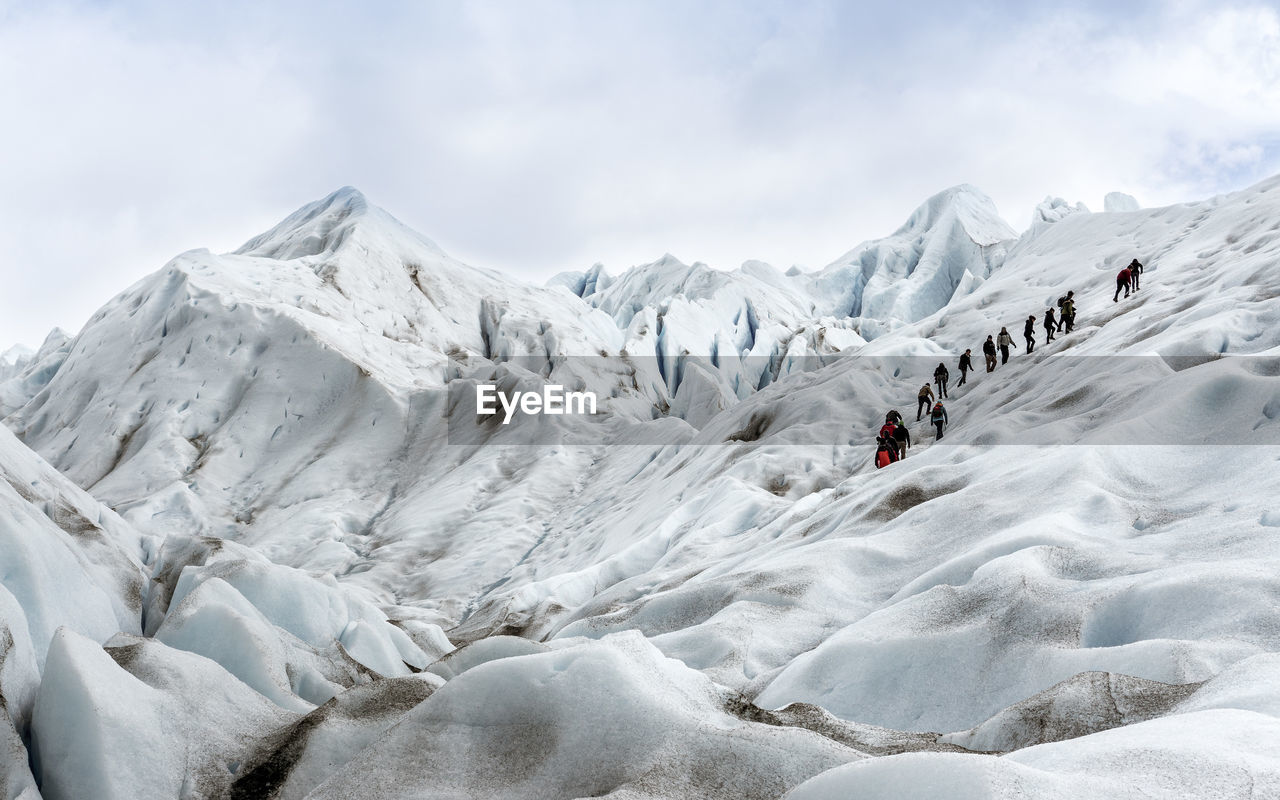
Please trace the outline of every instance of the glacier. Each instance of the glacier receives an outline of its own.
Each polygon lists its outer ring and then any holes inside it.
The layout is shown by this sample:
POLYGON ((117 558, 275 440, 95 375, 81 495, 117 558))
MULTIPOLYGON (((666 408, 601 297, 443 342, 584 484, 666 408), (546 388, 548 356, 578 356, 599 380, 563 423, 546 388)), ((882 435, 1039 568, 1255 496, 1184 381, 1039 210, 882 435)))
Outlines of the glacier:
POLYGON ((111 300, 74 336, 55 330, 37 350, 9 350, 0 370, 0 788, 4 798, 335 797, 687 798, 1280 796, 1280 765, 1270 745, 1280 732, 1280 546, 1280 271, 1280 176, 1235 193, 1158 209, 1109 195, 1104 214, 1049 197, 1019 235, 976 187, 961 185, 931 196, 890 237, 861 244, 814 273, 751 262, 729 271, 668 256, 612 275, 600 264, 533 285, 460 262, 349 187, 302 208, 231 254, 188 251, 111 300), (1078 301, 1076 328, 956 387, 956 357, 1006 326, 1015 336, 1070 288, 1078 301), (554 384, 599 391, 601 415, 484 420, 469 403, 481 383, 524 392, 554 384), (946 440, 909 418, 911 399, 941 361, 952 370, 946 440), (888 408, 903 410, 915 441, 905 461, 875 470, 873 438, 888 408), (1111 303, 1114 274, 1135 257, 1147 265, 1140 291, 1111 303))

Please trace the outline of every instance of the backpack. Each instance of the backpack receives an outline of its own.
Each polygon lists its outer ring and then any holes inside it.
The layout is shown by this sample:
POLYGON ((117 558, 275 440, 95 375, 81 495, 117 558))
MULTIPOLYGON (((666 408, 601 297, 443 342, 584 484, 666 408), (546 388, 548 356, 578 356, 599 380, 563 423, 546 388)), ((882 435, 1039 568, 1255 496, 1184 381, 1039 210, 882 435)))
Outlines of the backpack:
POLYGON ((894 423, 886 422, 880 429, 878 440, 890 441, 893 440, 896 429, 896 425, 894 423))
POLYGON ((935 422, 944 420, 944 412, 942 404, 938 403, 934 408, 931 415, 931 421, 935 422))
POLYGON ((1056 304, 1059 309, 1063 309, 1068 300, 1065 294, 1057 299, 1056 304))
POLYGON ((878 448, 875 457, 875 463, 877 468, 881 468, 897 461, 898 457, 896 445, 892 444, 881 437, 877 437, 878 448))

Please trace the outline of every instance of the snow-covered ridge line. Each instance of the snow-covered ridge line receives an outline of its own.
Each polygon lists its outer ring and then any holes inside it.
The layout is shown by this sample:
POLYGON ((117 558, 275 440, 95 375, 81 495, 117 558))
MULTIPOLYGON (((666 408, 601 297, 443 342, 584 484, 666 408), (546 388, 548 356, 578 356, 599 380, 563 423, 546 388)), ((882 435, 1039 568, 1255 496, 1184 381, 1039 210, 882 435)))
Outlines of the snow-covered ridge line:
POLYGON ((0 787, 6 800, 39 787, 48 797, 449 795, 746 798, 934 795, 944 783, 958 796, 991 797, 1014 785, 1063 796, 1136 796, 1156 785, 1174 796, 1280 786, 1269 745, 1280 732, 1274 606, 1280 591, 1277 447, 1108 447, 1185 433, 1218 442, 1274 442, 1280 427, 1279 179, 1236 194, 1170 208, 1065 214, 1010 243, 986 202, 964 186, 932 198, 901 230, 826 274, 832 290, 817 296, 813 275, 781 274, 759 263, 728 274, 666 258, 611 280, 598 269, 541 289, 457 263, 347 189, 310 206, 232 255, 189 252, 114 300, 71 342, 53 337, 4 387, 7 421, 24 439, 0 440, 0 697, 0 787), (1075 330, 950 389, 951 430, 940 444, 909 409, 935 365, 1047 308, 1070 287, 1080 310, 1075 330), (494 425, 457 400, 483 382, 507 391, 600 386, 604 420, 552 419, 548 439, 526 419, 494 425), (877 471, 868 444, 890 407, 904 411, 915 443, 906 460, 877 471), (1137 294, 1112 303, 1115 271, 1136 256, 1149 267, 1137 294), (1098 441, 1089 447, 1008 447, 1033 433, 1098 441), (858 298, 864 317, 828 314, 822 305, 858 298), (1120 358, 1151 366, 1146 373, 1089 369, 1120 358), (898 317, 864 316, 877 303, 898 317))

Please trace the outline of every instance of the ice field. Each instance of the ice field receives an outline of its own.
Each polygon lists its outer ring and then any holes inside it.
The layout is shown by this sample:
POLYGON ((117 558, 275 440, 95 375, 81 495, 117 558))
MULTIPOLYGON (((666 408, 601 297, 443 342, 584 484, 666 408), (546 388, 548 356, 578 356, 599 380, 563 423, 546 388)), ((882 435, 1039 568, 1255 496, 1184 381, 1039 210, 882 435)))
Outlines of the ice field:
POLYGON ((1280 176, 1238 193, 1157 209, 1114 194, 1100 213, 1050 197, 1020 235, 977 188, 959 185, 930 198, 891 236, 859 245, 817 273, 750 262, 731 272, 667 257, 614 274, 598 265, 535 286, 459 262, 348 187, 305 207, 230 255, 191 250, 110 301, 74 336, 55 330, 38 350, 8 350, 0 366, 0 798, 735 798, 1280 797, 1280 176), (478 417, 470 400, 480 384, 529 392, 551 383, 599 393, 599 415, 478 417), (941 361, 951 371, 944 440, 912 416, 915 395, 941 361), (876 470, 873 439, 889 408, 901 410, 914 440, 905 460, 876 470), (1046 343, 1041 317, 1070 289, 1079 309, 1074 330, 1046 343), (1006 326, 1019 348, 991 374, 982 367, 981 342, 1006 326), (1114 303, 1115 274, 1135 257, 1145 265, 1140 289, 1114 303), (960 388, 956 359, 969 347, 978 368, 960 388), (1034 314, 1037 348, 1025 354, 1021 327, 1034 314))

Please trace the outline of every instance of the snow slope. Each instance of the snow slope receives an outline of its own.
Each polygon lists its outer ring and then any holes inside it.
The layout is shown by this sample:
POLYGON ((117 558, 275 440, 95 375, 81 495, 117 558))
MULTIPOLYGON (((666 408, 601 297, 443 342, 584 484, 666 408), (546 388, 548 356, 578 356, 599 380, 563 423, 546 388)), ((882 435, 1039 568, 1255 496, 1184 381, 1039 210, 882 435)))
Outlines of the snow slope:
POLYGON ((1048 200, 1030 231, 1018 238, 977 190, 961 186, 930 198, 894 236, 860 246, 818 274, 780 274, 762 263, 723 273, 668 257, 611 278, 597 268, 535 288, 459 263, 348 188, 306 207, 231 255, 188 252, 112 301, 71 341, 54 337, 0 384, 17 487, 32 473, 110 523, 112 548, 83 554, 44 510, 52 495, 13 492, 11 537, 81 592, 13 594, 0 619, 31 631, 0 670, 2 696, 25 698, 11 719, 8 797, 32 788, 68 798, 100 784, 108 796, 248 796, 721 797, 936 796, 941 785, 958 797, 1194 794, 1210 786, 1237 797, 1275 785, 1278 638, 1280 489, 1280 178, 1232 195, 1166 208, 1091 212, 1048 200), (1077 329, 951 391, 946 439, 911 421, 916 444, 905 462, 875 471, 868 444, 888 407, 903 410, 936 367, 1006 326, 1015 337, 1069 288, 1078 298, 1077 329), (512 389, 557 382, 600 391, 601 417, 486 421, 466 401, 487 380, 512 389), (1136 256, 1148 266, 1140 291, 1113 304, 1114 273, 1136 256), (111 617, 75 617, 74 610, 133 585, 111 617), (218 688, 208 720, 188 704, 195 680, 218 688), (146 775, 121 771, 141 752, 161 754, 146 775))

